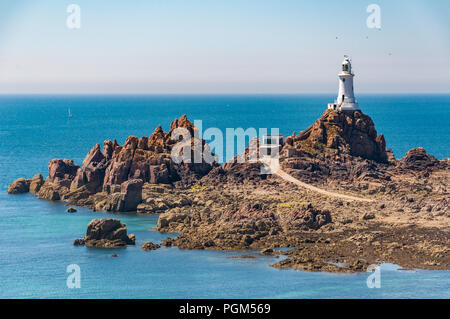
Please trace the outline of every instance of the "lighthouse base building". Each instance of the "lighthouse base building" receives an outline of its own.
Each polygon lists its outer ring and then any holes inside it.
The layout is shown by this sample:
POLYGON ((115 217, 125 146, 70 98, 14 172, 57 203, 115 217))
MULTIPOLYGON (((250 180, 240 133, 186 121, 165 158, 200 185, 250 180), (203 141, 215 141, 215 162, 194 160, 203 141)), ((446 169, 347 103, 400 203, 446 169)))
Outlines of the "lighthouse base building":
POLYGON ((328 103, 328 109, 332 109, 336 110, 347 111, 360 110, 358 103, 355 98, 354 95, 353 80, 354 74, 352 73, 351 64, 349 57, 345 56, 344 60, 342 64, 342 71, 338 74, 339 80, 339 89, 338 96, 334 103, 328 103))

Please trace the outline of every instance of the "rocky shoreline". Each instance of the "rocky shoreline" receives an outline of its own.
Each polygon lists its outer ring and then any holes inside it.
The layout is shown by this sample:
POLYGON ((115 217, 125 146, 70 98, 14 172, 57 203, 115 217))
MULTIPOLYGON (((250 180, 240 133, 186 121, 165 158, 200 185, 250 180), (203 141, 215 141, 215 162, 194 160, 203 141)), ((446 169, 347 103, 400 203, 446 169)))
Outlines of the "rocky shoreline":
MULTIPOLYGON (((164 132, 160 126, 148 137, 129 137, 122 146, 115 141, 104 141, 103 151, 98 143, 89 151, 80 168, 71 160, 54 159, 49 162, 49 174, 45 180, 40 173, 30 179, 19 178, 9 186, 8 193, 13 194, 31 192, 41 199, 62 201, 94 210, 117 211, 135 211, 140 214, 160 214, 156 229, 161 232, 178 232, 178 238, 164 240, 160 245, 177 246, 181 249, 264 249, 266 255, 283 254, 286 258, 273 264, 276 268, 292 268, 312 271, 353 272, 366 270, 369 264, 388 262, 407 268, 436 269, 450 269, 450 218, 449 197, 450 163, 449 159, 439 161, 422 148, 411 149, 402 159, 395 159, 392 152, 388 149, 383 135, 378 135, 372 120, 360 111, 343 111, 327 110, 311 127, 287 138, 280 152, 280 166, 283 171, 303 182, 328 191, 355 196, 372 200, 363 202, 335 198, 299 187, 274 175, 260 175, 261 162, 238 163, 237 157, 221 166, 204 162, 175 164, 169 155, 176 142, 169 137, 176 128, 185 128, 194 136, 195 126, 184 116, 172 122, 169 132, 164 132), (288 251, 278 252, 275 249, 289 246, 288 251)), ((98 236, 104 222, 92 221, 85 238, 75 243, 93 247, 125 246, 134 242, 134 236, 127 236, 120 221, 106 222, 112 228, 98 236)), ((193 152, 206 147, 205 141, 192 138, 193 152)), ((147 243, 146 250, 158 249, 159 244, 147 243)), ((241 156, 247 158, 251 151, 249 147, 241 156)))

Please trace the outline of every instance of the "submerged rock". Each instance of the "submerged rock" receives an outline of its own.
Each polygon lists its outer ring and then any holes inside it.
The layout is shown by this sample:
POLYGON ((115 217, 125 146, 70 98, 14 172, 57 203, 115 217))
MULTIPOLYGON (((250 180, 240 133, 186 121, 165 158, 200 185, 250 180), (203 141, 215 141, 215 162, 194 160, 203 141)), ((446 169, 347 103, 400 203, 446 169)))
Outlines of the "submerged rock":
POLYGON ((160 248, 161 246, 157 244, 155 244, 151 242, 148 242, 144 244, 141 248, 146 251, 155 250, 160 248))
POLYGON ((95 219, 90 222, 87 227, 86 235, 84 238, 75 240, 73 245, 84 245, 93 248, 115 248, 126 247, 126 245, 135 245, 135 238, 134 234, 127 235, 127 229, 125 224, 121 224, 120 220, 108 218, 103 219, 95 219))

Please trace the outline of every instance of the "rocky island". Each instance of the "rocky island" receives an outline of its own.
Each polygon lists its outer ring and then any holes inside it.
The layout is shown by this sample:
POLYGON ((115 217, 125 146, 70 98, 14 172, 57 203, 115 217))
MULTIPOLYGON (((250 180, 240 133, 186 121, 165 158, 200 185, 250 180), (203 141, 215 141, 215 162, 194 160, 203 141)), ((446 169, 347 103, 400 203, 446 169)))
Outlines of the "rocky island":
MULTIPOLYGON (((438 160, 421 148, 412 149, 402 159, 396 159, 391 150, 387 149, 384 136, 378 134, 370 117, 360 111, 346 111, 329 109, 306 130, 288 136, 279 153, 280 173, 269 175, 260 174, 261 162, 240 162, 235 158, 221 165, 214 163, 175 163, 170 155, 175 142, 170 135, 177 128, 185 128, 194 135, 194 125, 184 116, 172 122, 168 133, 159 126, 149 137, 128 137, 123 146, 112 140, 105 141, 102 149, 98 143, 88 153, 81 166, 68 159, 54 159, 49 162, 47 179, 38 173, 31 179, 18 179, 9 186, 8 193, 13 194, 31 192, 41 199, 58 200, 96 210, 160 214, 156 229, 161 232, 175 232, 179 234, 176 239, 168 238, 160 244, 167 246, 177 246, 181 249, 235 249, 264 250, 265 255, 286 255, 272 265, 278 268, 292 268, 315 271, 349 272, 366 270, 369 264, 384 262, 394 263, 406 268, 450 269, 450 234, 449 185, 450 159, 438 160), (289 247, 289 250, 277 251, 280 247, 289 247)), ((123 246, 134 243, 134 236, 127 236, 119 221, 111 219, 107 222, 91 222, 85 238, 75 242, 93 247, 123 246), (97 236, 106 225, 109 230, 105 238, 97 236)), ((159 245, 149 245, 143 249, 157 249, 159 245)), ((248 147, 241 156, 247 157, 250 151, 248 147)), ((205 141, 201 140, 200 147, 206 147, 205 141)))

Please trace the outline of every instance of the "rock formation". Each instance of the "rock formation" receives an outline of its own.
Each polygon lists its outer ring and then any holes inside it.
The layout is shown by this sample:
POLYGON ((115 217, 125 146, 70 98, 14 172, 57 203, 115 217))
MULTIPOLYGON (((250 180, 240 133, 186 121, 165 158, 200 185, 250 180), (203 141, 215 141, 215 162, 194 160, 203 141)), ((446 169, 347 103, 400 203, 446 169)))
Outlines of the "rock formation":
POLYGON ((95 219, 90 222, 87 227, 86 235, 84 238, 75 240, 73 245, 84 245, 93 248, 117 248, 126 247, 126 245, 135 245, 135 237, 133 234, 127 235, 127 229, 125 224, 121 224, 120 220, 108 218, 103 219, 95 219))
POLYGON ((275 211, 258 203, 244 203, 237 207, 218 212, 200 211, 193 212, 179 211, 173 211, 161 214, 158 222, 157 229, 162 232, 181 232, 175 243, 181 248, 200 249, 213 247, 221 249, 242 248, 260 248, 265 246, 268 240, 273 244, 281 241, 285 241, 297 231, 317 229, 332 222, 331 213, 313 208, 311 204, 302 205, 288 213, 284 211, 275 211))
POLYGON ((10 194, 17 194, 28 193, 30 189, 30 185, 31 181, 30 179, 20 178, 9 185, 7 192, 10 194))
POLYGON ((29 189, 29 192, 33 194, 37 194, 44 183, 44 179, 42 175, 40 174, 41 173, 37 174, 32 178, 29 189))
MULTIPOLYGON (((383 135, 378 135, 371 119, 360 111, 343 111, 327 110, 312 126, 296 135, 289 136, 281 150, 279 159, 281 168, 291 176, 322 189, 327 189, 327 193, 299 187, 272 175, 262 174, 258 139, 253 139, 244 152, 221 166, 207 163, 179 163, 170 157, 176 141, 171 138, 179 127, 190 133, 191 154, 178 149, 178 157, 195 156, 209 148, 204 141, 196 137, 197 130, 185 115, 171 123, 170 132, 165 132, 159 125, 149 137, 128 137, 123 145, 109 139, 103 143, 103 151, 98 143, 89 151, 80 168, 69 160, 52 160, 49 164, 49 176, 45 181, 40 173, 31 179, 19 179, 10 185, 8 193, 34 192, 41 199, 62 200, 72 205, 86 206, 96 210, 119 211, 131 211, 160 214, 156 229, 163 233, 174 232, 179 233, 178 238, 167 238, 162 241, 163 246, 177 246, 182 249, 261 249, 268 255, 286 254, 287 258, 273 265, 279 268, 294 268, 315 271, 364 271, 368 264, 381 260, 405 266, 432 269, 448 269, 450 265, 447 250, 449 239, 448 230, 450 213, 448 193, 450 163, 448 159, 439 161, 421 148, 411 150, 401 159, 395 159, 391 150, 387 149, 383 135), (343 193, 367 199, 363 202, 333 197, 331 193, 343 193), (275 251, 279 247, 296 247, 288 252, 275 251), (347 265, 341 267, 329 262, 347 265)), ((74 244, 106 248, 123 247, 134 242, 134 235, 127 236, 126 226, 113 218, 91 221, 84 239, 75 240, 74 244)), ((155 249, 160 246, 150 242, 141 247, 145 250, 155 249)))
MULTIPOLYGON (((75 177, 71 183, 70 189, 73 190, 77 189, 85 185, 89 191, 94 193, 102 190, 103 182, 105 174, 105 171, 109 163, 109 161, 101 151, 99 144, 96 144, 90 151, 87 155, 82 164, 81 168, 78 169, 75 177)), ((105 153, 109 154, 108 153, 112 143, 111 141, 104 141, 104 147, 105 153)))
POLYGON ((387 162, 386 145, 385 140, 383 135, 378 135, 373 122, 370 117, 360 111, 346 111, 326 110, 324 114, 311 126, 306 130, 295 136, 288 137, 286 143, 288 147, 292 147, 300 151, 312 154, 322 153, 339 154, 343 153, 372 160, 379 162, 387 162))
POLYGON ((149 251, 159 249, 161 246, 157 244, 155 244, 151 242, 148 242, 144 244, 141 248, 146 251, 149 251))
POLYGON ((65 159, 64 160, 58 159, 53 159, 48 163, 49 175, 47 181, 51 183, 69 188, 73 179, 74 179, 78 169, 80 167, 74 164, 73 160, 69 160, 65 159))
POLYGON ((420 147, 419 148, 411 149, 403 158, 398 161, 396 166, 400 168, 408 170, 421 171, 426 170, 435 166, 439 164, 439 162, 434 156, 427 154, 424 148, 420 147))
POLYGON ((191 134, 192 156, 197 152, 202 152, 206 146, 204 141, 195 136, 196 130, 185 115, 171 123, 170 132, 164 132, 159 125, 149 137, 138 138, 134 136, 128 137, 122 147, 116 141, 104 140, 103 151, 98 143, 89 151, 80 168, 71 160, 52 159, 48 164, 49 175, 45 182, 40 174, 36 175, 33 180, 19 179, 10 185, 9 193, 25 193, 29 191, 37 194, 39 198, 51 200, 63 200, 73 205, 86 206, 95 209, 104 209, 110 211, 136 211, 138 206, 142 201, 142 186, 147 183, 156 184, 170 184, 176 187, 183 187, 191 185, 209 173, 218 164, 208 164, 203 160, 199 163, 175 163, 170 156, 176 141, 171 138, 176 129, 184 128, 191 134))

